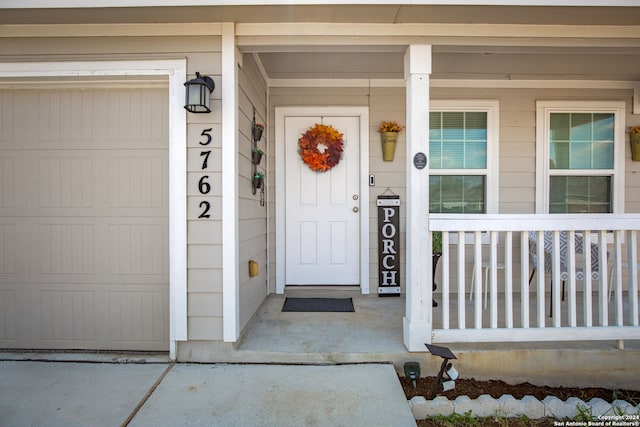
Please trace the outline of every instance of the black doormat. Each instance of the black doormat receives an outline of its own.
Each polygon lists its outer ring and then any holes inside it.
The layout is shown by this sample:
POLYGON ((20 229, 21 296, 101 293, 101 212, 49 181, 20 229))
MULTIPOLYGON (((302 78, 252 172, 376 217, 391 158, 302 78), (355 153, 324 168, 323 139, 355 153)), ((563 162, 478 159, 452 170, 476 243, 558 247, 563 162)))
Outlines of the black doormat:
POLYGON ((354 306, 351 298, 286 298, 282 310, 284 312, 354 312, 354 306))

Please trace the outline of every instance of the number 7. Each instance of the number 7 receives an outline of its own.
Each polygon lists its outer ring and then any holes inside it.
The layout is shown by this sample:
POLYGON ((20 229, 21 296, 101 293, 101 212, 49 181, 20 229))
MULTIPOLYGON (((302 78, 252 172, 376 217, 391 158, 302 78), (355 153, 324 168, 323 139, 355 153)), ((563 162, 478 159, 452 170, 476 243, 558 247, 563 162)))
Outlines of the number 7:
POLYGON ((208 160, 211 153, 211 151, 202 151, 200 154, 201 157, 204 156, 204 160, 202 164, 202 170, 207 169, 208 165, 208 160))

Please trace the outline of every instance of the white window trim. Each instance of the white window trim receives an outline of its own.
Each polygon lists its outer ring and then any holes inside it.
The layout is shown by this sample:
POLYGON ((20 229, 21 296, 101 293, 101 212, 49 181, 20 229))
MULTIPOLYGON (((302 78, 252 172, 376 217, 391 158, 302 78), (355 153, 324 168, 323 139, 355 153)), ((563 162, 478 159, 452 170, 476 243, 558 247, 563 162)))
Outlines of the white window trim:
MULTIPOLYGON (((550 150, 549 144, 550 114, 555 113, 591 112, 602 113, 613 113, 615 122, 614 137, 614 162, 613 169, 602 170, 607 174, 613 173, 613 213, 624 213, 624 160, 625 150, 624 146, 625 138, 624 130, 625 114, 625 101, 596 101, 561 100, 557 101, 536 101, 536 214, 549 214, 550 174, 549 162, 550 150)), ((568 170, 562 175, 572 175, 572 171, 568 170)), ((597 174, 598 170, 592 170, 592 174, 597 174)))
MULTIPOLYGON (((487 162, 486 169, 477 169, 471 170, 477 174, 484 174, 486 177, 486 214, 499 214, 499 100, 461 100, 430 100, 430 112, 487 112, 487 162)), ((429 175, 471 174, 469 169, 456 170, 452 169, 429 169, 429 175)))

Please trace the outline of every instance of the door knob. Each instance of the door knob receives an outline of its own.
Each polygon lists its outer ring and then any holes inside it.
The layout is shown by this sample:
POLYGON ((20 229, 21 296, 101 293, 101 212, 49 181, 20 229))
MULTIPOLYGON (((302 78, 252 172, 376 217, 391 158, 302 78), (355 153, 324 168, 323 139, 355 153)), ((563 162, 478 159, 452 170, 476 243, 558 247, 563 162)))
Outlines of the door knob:
POLYGON ((352 211, 356 213, 360 210, 359 209, 358 207, 353 207, 352 211))

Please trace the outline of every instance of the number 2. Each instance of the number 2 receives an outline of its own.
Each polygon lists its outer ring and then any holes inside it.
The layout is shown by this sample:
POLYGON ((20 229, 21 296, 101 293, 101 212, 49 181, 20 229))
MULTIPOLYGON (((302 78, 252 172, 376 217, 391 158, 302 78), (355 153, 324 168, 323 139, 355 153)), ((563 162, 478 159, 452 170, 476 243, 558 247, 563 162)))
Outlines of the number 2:
POLYGON ((204 205, 204 209, 202 212, 198 217, 199 218, 210 218, 210 214, 208 213, 210 209, 210 203, 206 201, 203 201, 198 205, 202 208, 204 205))

